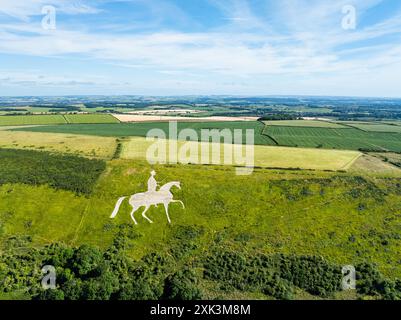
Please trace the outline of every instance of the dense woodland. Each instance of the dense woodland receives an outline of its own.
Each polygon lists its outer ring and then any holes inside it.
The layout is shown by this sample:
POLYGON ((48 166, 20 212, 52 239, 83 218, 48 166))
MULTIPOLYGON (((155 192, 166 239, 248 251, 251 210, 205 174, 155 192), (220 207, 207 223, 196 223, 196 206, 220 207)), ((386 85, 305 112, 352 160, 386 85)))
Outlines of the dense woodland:
MULTIPOLYGON (((295 291, 301 289, 312 295, 323 298, 329 298, 336 292, 341 291, 341 266, 332 264, 320 257, 287 255, 266 255, 232 251, 218 243, 204 255, 194 255, 198 247, 197 236, 203 231, 195 227, 177 227, 176 232, 177 242, 172 245, 169 252, 147 254, 142 259, 134 260, 128 257, 126 252, 137 236, 132 226, 123 224, 119 226, 119 230, 112 245, 104 250, 88 245, 74 247, 61 244, 54 244, 40 248, 32 248, 29 237, 11 237, 4 244, 0 256, 0 291, 3 295, 18 292, 26 298, 37 299, 72 300, 101 300, 105 299, 126 300, 160 299, 187 300, 210 298, 207 287, 203 286, 205 281, 212 281, 223 297, 225 292, 254 292, 278 299, 292 299, 295 291), (56 289, 42 289, 41 284, 42 275, 41 268, 45 265, 53 265, 56 269, 56 289)), ((401 299, 401 282, 385 279, 372 264, 365 263, 356 266, 358 273, 358 283, 357 290, 361 297, 370 296, 379 299, 401 299)))
POLYGON ((46 184, 54 188, 72 191, 78 194, 90 194, 99 176, 104 170, 106 166, 105 162, 100 160, 93 160, 71 155, 62 155, 39 151, 4 149, 0 149, 0 185, 11 183, 21 183, 33 185, 39 185, 46 184))

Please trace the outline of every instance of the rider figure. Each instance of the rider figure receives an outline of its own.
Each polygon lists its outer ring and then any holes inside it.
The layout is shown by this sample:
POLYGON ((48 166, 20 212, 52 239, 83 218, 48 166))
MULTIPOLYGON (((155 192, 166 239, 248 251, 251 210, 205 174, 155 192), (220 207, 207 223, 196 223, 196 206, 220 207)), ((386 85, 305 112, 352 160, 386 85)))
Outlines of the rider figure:
POLYGON ((157 174, 156 173, 154 170, 151 172, 151 176, 148 181, 148 190, 149 194, 151 192, 156 192, 157 190, 158 183, 157 182, 155 178, 153 177, 157 174))

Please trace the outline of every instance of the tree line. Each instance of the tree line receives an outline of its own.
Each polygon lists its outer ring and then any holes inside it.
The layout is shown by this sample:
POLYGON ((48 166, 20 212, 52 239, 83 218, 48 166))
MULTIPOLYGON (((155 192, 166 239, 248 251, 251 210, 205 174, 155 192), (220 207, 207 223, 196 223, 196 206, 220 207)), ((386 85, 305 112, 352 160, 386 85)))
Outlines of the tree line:
MULTIPOLYGON (((123 224, 118 226, 114 240, 108 248, 102 249, 89 245, 83 245, 76 247, 58 243, 39 248, 33 246, 30 238, 21 236, 8 238, 4 243, 0 256, 0 292, 6 293, 18 291, 24 291, 30 299, 49 300, 188 300, 220 298, 209 294, 205 281, 212 281, 222 294, 236 291, 261 293, 277 299, 293 299, 298 288, 314 296, 325 298, 329 298, 341 290, 342 270, 340 265, 328 261, 321 257, 278 254, 256 254, 239 250, 228 249, 227 245, 217 243, 202 254, 199 254, 200 245, 199 238, 203 232, 201 228, 188 226, 177 226, 168 252, 152 252, 139 259, 132 259, 128 253, 140 236, 131 225, 123 224), (41 268, 45 265, 55 266, 56 274, 56 288, 44 290, 41 284, 42 275, 41 268)), ((367 296, 391 300, 401 298, 401 281, 386 279, 373 264, 364 262, 356 266, 357 274, 357 292, 360 298, 367 296)))

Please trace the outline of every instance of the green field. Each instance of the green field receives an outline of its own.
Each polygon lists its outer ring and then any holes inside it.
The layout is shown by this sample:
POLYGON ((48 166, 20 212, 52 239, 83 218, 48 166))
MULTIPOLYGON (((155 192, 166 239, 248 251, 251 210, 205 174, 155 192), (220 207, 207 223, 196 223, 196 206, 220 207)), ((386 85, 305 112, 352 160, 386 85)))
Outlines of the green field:
POLYGON ((42 125, 74 123, 120 123, 117 119, 111 115, 105 114, 68 114, 64 115, 60 114, 55 114, 53 115, 20 115, 0 116, 0 126, 8 126, 31 125, 42 125))
MULTIPOLYGON (((229 129, 232 133, 234 129, 239 129, 243 130, 243 136, 242 143, 245 143, 245 130, 250 129, 254 130, 254 140, 256 145, 278 146, 308 148, 355 150, 384 151, 401 152, 401 133, 393 132, 371 132, 349 127, 340 128, 325 127, 326 123, 330 126, 335 124, 322 122, 323 127, 303 126, 294 126, 264 125, 259 122, 180 122, 178 125, 178 132, 184 129, 194 129, 197 134, 197 140, 201 141, 201 129, 218 129, 216 130, 229 129)), ((17 131, 43 132, 52 133, 77 134, 110 137, 145 137, 151 129, 160 129, 165 133, 167 139, 169 134, 169 122, 161 122, 159 123, 127 123, 105 124, 72 124, 67 126, 63 125, 54 125, 20 128, 15 128, 10 130, 17 131)), ((385 125, 371 125, 380 128, 386 127, 398 128, 397 126, 385 125)))
POLYGON ((64 116, 67 122, 68 123, 75 124, 106 123, 119 123, 119 122, 116 118, 111 115, 105 114, 66 114, 64 116))
POLYGON ((4 126, 25 125, 35 125, 56 124, 60 124, 67 123, 62 115, 19 115, 17 116, 0 116, 0 126, 4 126))
POLYGON ((346 128, 342 125, 337 123, 324 121, 312 120, 278 120, 276 121, 262 121, 268 126, 276 126, 307 127, 328 128, 346 128))
POLYGON ((382 132, 397 133, 401 133, 401 126, 389 124, 378 123, 367 123, 351 122, 347 122, 347 125, 351 126, 364 131, 371 132, 382 132))
POLYGON ((347 129, 314 128, 300 127, 291 127, 267 126, 263 132, 266 135, 270 136, 282 146, 315 148, 336 149, 360 150, 385 151, 390 151, 401 152, 401 134, 380 132, 365 132, 361 130, 351 128, 347 129))
MULTIPOLYGON (((153 129, 160 129, 164 131, 168 137, 169 133, 169 122, 159 122, 157 123, 131 123, 109 124, 99 124, 91 125, 79 124, 66 126, 62 125, 49 126, 15 129, 12 130, 39 132, 48 132, 72 134, 81 134, 111 137, 126 137, 133 136, 146 137, 149 131, 153 129)), ((242 129, 244 134, 246 129, 254 130, 255 136, 255 144, 264 145, 275 145, 275 143, 268 137, 261 134, 264 128, 264 125, 258 122, 178 122, 178 131, 189 128, 196 131, 200 140, 201 134, 201 129, 219 129, 217 130, 228 129, 232 131, 235 129, 242 129)), ((245 142, 245 136, 242 141, 245 142)))
POLYGON ((392 121, 381 121, 381 123, 388 124, 392 125, 401 126, 401 122, 400 120, 396 121, 394 120, 392 121))
MULTIPOLYGON (((361 152, 337 150, 323 150, 262 146, 254 146, 254 156, 253 158, 255 167, 280 168, 297 168, 315 170, 346 170, 361 156, 361 152)), ((139 137, 135 137, 123 142, 122 151, 120 155, 122 159, 130 159, 149 160, 156 161, 158 157, 147 157, 147 151, 153 142, 139 137)), ((197 142, 190 142, 178 141, 178 163, 202 164, 201 155, 201 143, 197 142), (189 149, 195 150, 195 154, 188 156, 182 152, 184 145, 189 149)), ((242 154, 246 155, 246 150, 244 146, 237 146, 211 143, 209 147, 209 159, 208 163, 212 163, 220 165, 224 165, 225 161, 225 155, 233 155, 236 147, 242 154), (212 162, 215 154, 217 161, 212 162)), ((168 163, 172 160, 168 151, 171 141, 163 141, 166 143, 167 155, 166 159, 168 163)), ((233 161, 227 164, 233 166, 233 161)), ((235 157, 233 157, 234 165, 235 163, 235 157)), ((238 162, 238 166, 242 165, 238 162)))
POLYGON ((116 139, 111 137, 102 137, 82 135, 61 134, 34 132, 12 131, 5 130, 9 127, 0 127, 0 148, 28 149, 31 150, 41 150, 53 152, 79 155, 89 157, 107 159, 111 159, 113 156, 117 146, 116 139))

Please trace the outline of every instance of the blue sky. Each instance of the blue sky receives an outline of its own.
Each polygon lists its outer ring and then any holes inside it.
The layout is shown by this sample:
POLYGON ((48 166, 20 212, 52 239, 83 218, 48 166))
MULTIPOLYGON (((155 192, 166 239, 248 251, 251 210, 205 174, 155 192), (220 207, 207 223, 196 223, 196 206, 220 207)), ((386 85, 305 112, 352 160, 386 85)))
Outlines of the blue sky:
POLYGON ((270 95, 321 95, 401 97, 401 1, 397 0, 118 0, 113 1, 105 0, 0 0, 0 95, 62 95, 85 94, 180 95, 205 94, 270 95), (50 31, 42 27, 42 7, 51 4, 56 10, 56 28, 50 31), (344 6, 353 6, 356 11, 356 29, 343 29, 343 20, 349 17, 343 11, 344 6))

